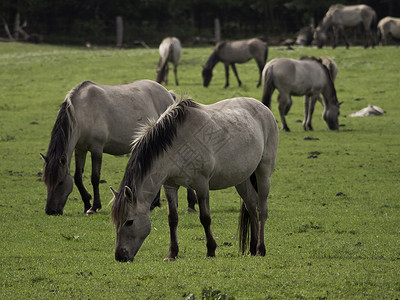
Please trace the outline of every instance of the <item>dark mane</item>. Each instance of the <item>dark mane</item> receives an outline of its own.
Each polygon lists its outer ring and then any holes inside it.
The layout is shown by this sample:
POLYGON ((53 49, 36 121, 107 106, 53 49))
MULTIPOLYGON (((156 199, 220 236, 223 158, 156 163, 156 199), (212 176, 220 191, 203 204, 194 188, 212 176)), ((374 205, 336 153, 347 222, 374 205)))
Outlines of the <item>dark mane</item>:
POLYGON ((133 143, 132 154, 126 168, 124 176, 119 189, 119 197, 114 198, 114 203, 111 210, 111 219, 116 226, 125 220, 128 207, 132 204, 128 201, 124 201, 125 197, 122 196, 124 186, 129 186, 134 193, 133 183, 138 184, 151 168, 154 160, 158 157, 171 146, 177 133, 178 126, 184 122, 187 116, 189 107, 198 107, 198 104, 189 99, 183 99, 171 105, 157 121, 150 122, 143 129, 133 143))
POLYGON ((133 143, 132 154, 127 166, 125 175, 123 181, 124 185, 129 185, 134 181, 136 182, 142 180, 143 178, 151 168, 154 160, 171 146, 176 135, 178 126, 185 121, 189 107, 198 107, 198 104, 189 99, 183 99, 170 106, 164 114, 156 121, 145 126, 133 143))
POLYGON ((218 52, 217 54, 217 49, 213 51, 213 52, 208 59, 204 67, 204 69, 212 70, 214 67, 219 61, 218 52))
POLYGON ((335 100, 336 98, 336 102, 338 102, 337 100, 337 96, 336 91, 333 80, 331 74, 331 73, 327 66, 322 63, 322 59, 317 57, 312 56, 312 57, 307 56, 303 56, 299 59, 302 60, 306 60, 315 61, 320 64, 325 72, 331 91, 331 95, 335 100))
POLYGON ((61 105, 54 125, 52 130, 51 137, 45 160, 42 180, 46 183, 45 184, 51 187, 56 184, 59 164, 61 158, 66 155, 65 151, 70 141, 71 134, 75 123, 75 118, 73 112, 72 104, 71 100, 77 91, 84 85, 91 82, 86 81, 78 85, 69 92, 61 105))

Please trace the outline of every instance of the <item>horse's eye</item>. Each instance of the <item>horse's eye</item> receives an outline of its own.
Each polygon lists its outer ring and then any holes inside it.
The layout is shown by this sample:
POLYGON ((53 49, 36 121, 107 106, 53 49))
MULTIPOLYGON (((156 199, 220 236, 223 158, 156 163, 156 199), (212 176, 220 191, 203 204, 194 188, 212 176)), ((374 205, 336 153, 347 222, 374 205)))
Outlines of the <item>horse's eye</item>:
POLYGON ((63 185, 63 181, 61 181, 60 183, 59 181, 59 186, 62 186, 63 185))
POLYGON ((125 226, 131 226, 133 224, 133 220, 128 220, 125 222, 125 226))

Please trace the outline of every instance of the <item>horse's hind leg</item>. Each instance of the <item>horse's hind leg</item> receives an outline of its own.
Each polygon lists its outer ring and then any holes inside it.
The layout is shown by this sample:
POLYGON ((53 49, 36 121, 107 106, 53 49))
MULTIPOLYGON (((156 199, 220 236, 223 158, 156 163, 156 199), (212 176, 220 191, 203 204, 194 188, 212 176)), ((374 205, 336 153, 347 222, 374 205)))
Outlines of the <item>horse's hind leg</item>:
POLYGON ((258 239, 256 254, 260 256, 265 256, 266 252, 265 245, 265 237, 264 239, 266 221, 268 217, 268 197, 271 183, 270 178, 272 174, 273 166, 273 162, 272 158, 267 160, 262 161, 260 165, 256 171, 257 184, 258 198, 258 239))
POLYGON ((164 186, 164 190, 168 203, 168 219, 170 231, 170 246, 168 254, 164 260, 173 260, 177 257, 179 250, 177 233, 178 219, 178 199, 177 188, 164 186))
MULTIPOLYGON (((250 251, 251 255, 256 255, 257 249, 258 240, 257 235, 258 231, 257 224, 257 200, 258 196, 254 186, 249 178, 244 182, 236 186, 235 187, 240 196, 243 200, 248 213, 250 217, 251 232, 250 245, 250 251)), ((246 224, 241 223, 240 228, 242 235, 241 239, 247 239, 247 233, 246 224)), ((243 241, 241 247, 244 248, 247 243, 243 241)), ((246 249, 242 249, 243 251, 246 249)))
POLYGON ((187 191, 187 197, 188 205, 187 212, 195 212, 195 205, 198 201, 197 202, 197 197, 194 190, 188 188, 187 191))
POLYGON ((76 164, 74 176, 75 185, 76 185, 81 195, 84 205, 84 213, 90 209, 91 205, 90 201, 92 197, 91 196, 88 192, 83 183, 82 175, 84 171, 84 168, 86 159, 87 151, 84 151, 76 149, 75 152, 75 162, 76 164))
POLYGON ((213 235, 211 228, 211 220, 209 204, 209 191, 207 186, 200 190, 196 188, 196 192, 198 200, 200 215, 200 221, 204 228, 207 241, 207 257, 214 257, 216 248, 217 248, 217 244, 213 235))
POLYGON ((174 62, 174 71, 175 79, 175 83, 178 87, 179 83, 178 81, 177 70, 178 64, 175 64, 174 62))
POLYGON ((290 130, 288 126, 287 125, 285 117, 289 111, 292 104, 292 101, 290 95, 282 95, 281 92, 278 96, 279 108, 280 115, 282 123, 282 129, 289 132, 290 130))
POLYGON ((99 188, 100 178, 102 159, 102 150, 100 151, 92 151, 91 153, 92 165, 92 169, 91 182, 93 187, 94 197, 93 204, 91 208, 85 213, 90 214, 91 214, 95 213, 102 208, 100 197, 99 188))
POLYGON ((234 63, 232 63, 231 66, 235 76, 236 76, 238 83, 239 87, 240 87, 242 83, 240 79, 239 78, 238 73, 236 69, 236 67, 234 63))

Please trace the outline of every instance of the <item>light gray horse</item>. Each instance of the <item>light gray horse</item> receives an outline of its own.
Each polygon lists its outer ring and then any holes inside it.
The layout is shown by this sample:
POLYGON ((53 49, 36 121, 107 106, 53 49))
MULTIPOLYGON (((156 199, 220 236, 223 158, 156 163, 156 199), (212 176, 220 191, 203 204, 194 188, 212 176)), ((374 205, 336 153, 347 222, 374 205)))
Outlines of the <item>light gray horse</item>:
POLYGON ((332 47, 334 48, 337 46, 339 38, 339 33, 342 35, 346 45, 346 49, 350 47, 345 34, 345 27, 354 27, 362 24, 365 32, 365 42, 364 47, 375 46, 375 41, 373 31, 376 25, 376 12, 370 7, 366 5, 356 5, 346 6, 339 4, 331 6, 323 19, 314 32, 314 39, 318 47, 322 48, 327 38, 326 33, 328 29, 332 27, 334 34, 334 41, 332 47))
POLYGON ((270 186, 270 178, 274 168, 278 142, 278 130, 274 116, 262 103, 252 98, 234 98, 221 101, 211 105, 202 105, 186 99, 170 107, 157 121, 153 121, 139 133, 133 145, 132 155, 126 168, 125 174, 118 191, 114 191, 114 203, 110 214, 116 227, 116 238, 115 259, 119 261, 132 261, 151 229, 149 214, 151 201, 163 184, 169 206, 170 248, 166 259, 176 259, 179 250, 177 236, 178 215, 177 210, 177 187, 182 186, 194 189, 197 193, 200 215, 200 221, 204 228, 207 241, 207 257, 214 257, 217 245, 210 226, 211 222, 209 202, 209 190, 223 189, 234 186, 243 200, 242 207, 239 239, 242 253, 246 251, 249 226, 251 224, 250 254, 265 256, 264 230, 268 212, 268 197, 270 186))
POLYGON ((378 37, 379 41, 382 45, 387 45, 388 43, 388 38, 390 37, 397 40, 400 40, 400 18, 388 17, 386 17, 379 21, 379 22, 377 26, 378 37))
POLYGON ((181 44, 178 38, 174 37, 166 37, 161 43, 159 47, 159 51, 160 57, 157 67, 157 77, 156 82, 160 83, 164 82, 167 86, 168 82, 168 74, 169 70, 168 66, 168 62, 172 62, 174 67, 175 83, 177 85, 179 85, 177 73, 178 64, 180 59, 182 49, 181 44))
POLYGON ((324 108, 323 117, 330 130, 338 130, 339 126, 338 120, 339 112, 339 104, 337 98, 333 80, 328 68, 324 65, 320 59, 312 58, 297 60, 286 58, 276 58, 267 63, 263 71, 263 81, 264 85, 263 92, 262 101, 266 106, 271 107, 271 101, 274 90, 278 89, 279 93, 278 97, 279 107, 283 130, 290 131, 285 118, 291 107, 292 103, 291 95, 300 96, 305 95, 305 117, 303 123, 303 130, 313 130, 311 123, 312 116, 316 101, 320 99, 321 92, 325 100, 323 101, 324 108))
MULTIPOLYGON (((47 214, 62 214, 66 201, 73 188, 73 180, 70 174, 70 165, 73 153, 75 150, 75 169, 74 180, 84 203, 84 212, 93 213, 101 208, 99 189, 100 174, 103 152, 114 155, 121 155, 130 153, 133 133, 141 123, 146 122, 148 118, 158 118, 174 101, 173 97, 164 87, 157 83, 149 80, 142 80, 131 83, 120 85, 102 85, 87 81, 81 83, 71 90, 67 95, 65 100, 61 105, 56 121, 51 134, 51 139, 46 156, 42 155, 44 161, 43 180, 47 187, 47 200, 45 210, 47 214), (90 204, 91 196, 83 185, 82 175, 88 150, 91 152, 92 166, 91 180, 93 187, 94 196, 93 205, 90 204)), ((190 193, 192 208, 194 208, 195 196, 190 193)))
POLYGON ((261 84, 261 73, 268 56, 268 47, 266 43, 257 38, 234 41, 222 41, 217 44, 214 51, 208 59, 202 71, 203 83, 204 88, 208 86, 212 78, 212 71, 216 64, 221 61, 224 64, 226 81, 224 88, 229 87, 229 67, 230 65, 237 79, 239 87, 242 83, 239 78, 236 68, 235 63, 244 63, 254 58, 258 67, 260 76, 257 86, 258 88, 261 84))

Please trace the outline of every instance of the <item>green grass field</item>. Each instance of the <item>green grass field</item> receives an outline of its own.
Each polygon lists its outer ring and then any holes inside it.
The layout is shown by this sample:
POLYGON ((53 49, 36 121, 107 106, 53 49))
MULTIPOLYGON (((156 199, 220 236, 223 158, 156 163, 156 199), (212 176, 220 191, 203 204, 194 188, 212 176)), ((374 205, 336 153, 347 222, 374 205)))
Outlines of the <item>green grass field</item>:
MULTIPOLYGON (((125 50, 76 48, 9 43, 0 43, 0 219, 1 299, 45 299, 49 298, 114 299, 184 299, 192 293, 196 299, 229 296, 238 299, 296 298, 396 299, 400 298, 400 97, 400 48, 380 47, 365 50, 359 47, 330 49, 296 48, 293 52, 271 46, 268 60, 277 57, 299 58, 303 55, 331 56, 340 67, 335 87, 341 102, 340 132, 330 132, 322 118, 322 106, 317 104, 313 120, 314 132, 304 132, 298 120, 303 120, 303 98, 296 97, 287 118, 291 133, 281 132, 277 159, 269 201, 270 216, 266 228, 266 257, 239 256, 236 236, 240 200, 234 188, 211 192, 212 227, 219 246, 215 258, 207 260, 204 232, 196 214, 187 214, 184 190, 180 190, 179 221, 178 233, 180 244, 179 260, 163 263, 169 244, 166 203, 151 213, 152 231, 132 263, 117 263, 114 259, 115 232, 110 220, 108 203, 111 199, 110 185, 117 189, 123 176, 128 157, 103 156, 101 194, 104 208, 94 216, 83 215, 83 205, 76 187, 70 196, 62 216, 47 216, 44 212, 46 189, 40 178, 43 163, 38 153, 46 153, 51 131, 60 105, 68 91, 85 79, 104 84, 118 84, 146 78, 155 80, 158 49, 133 49, 125 50), (383 117, 349 118, 344 117, 369 105, 376 105, 387 111, 383 117), (309 135, 319 140, 304 140, 309 135), (318 158, 308 158, 313 152, 318 158)), ((258 78, 257 65, 253 61, 237 66, 243 85, 240 89, 232 73, 230 88, 222 89, 225 81, 223 65, 217 65, 210 88, 202 88, 201 68, 212 51, 212 47, 184 49, 179 68, 180 87, 171 84, 167 87, 205 104, 236 96, 248 96, 261 99, 262 89, 255 89, 258 78)), ((275 91, 272 110, 279 122, 275 91)), ((90 173, 86 172, 83 178, 90 191, 90 173)), ((85 169, 90 170, 90 159, 85 169)))

